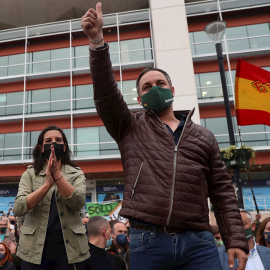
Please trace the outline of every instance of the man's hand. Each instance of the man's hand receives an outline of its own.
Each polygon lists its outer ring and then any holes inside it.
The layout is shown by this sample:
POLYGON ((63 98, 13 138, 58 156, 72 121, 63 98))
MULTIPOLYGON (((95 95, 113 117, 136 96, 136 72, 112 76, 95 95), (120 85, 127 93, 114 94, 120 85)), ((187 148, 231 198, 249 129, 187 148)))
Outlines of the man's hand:
POLYGON ((229 268, 234 269, 234 258, 237 258, 239 262, 239 268, 235 269, 238 270, 245 270, 247 259, 248 261, 248 258, 244 251, 242 249, 236 248, 231 248, 227 250, 228 258, 229 268))
MULTIPOLYGON (((103 40, 103 34, 102 30, 103 24, 103 18, 101 6, 100 2, 96 4, 96 10, 92 9, 94 8, 89 9, 86 13, 82 18, 81 22, 81 26, 83 29, 86 35, 89 37, 90 41, 98 40, 99 41, 103 40)), ((91 45, 91 47, 95 47, 92 44, 91 45)), ((102 43, 102 45, 98 44, 100 46, 104 45, 102 43)))
POLYGON ((261 218, 261 214, 256 214, 255 217, 257 222, 259 222, 261 218))

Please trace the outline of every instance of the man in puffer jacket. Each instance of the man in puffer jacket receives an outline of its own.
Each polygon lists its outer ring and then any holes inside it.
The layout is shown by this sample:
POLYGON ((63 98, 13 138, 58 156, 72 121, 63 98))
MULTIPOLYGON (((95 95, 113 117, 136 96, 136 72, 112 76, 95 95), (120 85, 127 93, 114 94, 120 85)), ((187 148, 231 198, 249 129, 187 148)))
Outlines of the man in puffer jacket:
POLYGON ((118 144, 121 154, 122 162, 125 173, 125 189, 124 198, 120 214, 130 220, 130 266, 132 270, 141 269, 184 269, 217 270, 222 269, 209 223, 207 198, 210 197, 223 241, 229 256, 229 263, 234 265, 234 256, 239 259, 239 269, 244 270, 247 258, 248 247, 233 187, 219 152, 219 148, 214 136, 210 131, 192 122, 191 118, 194 110, 174 112, 172 106, 175 90, 168 75, 165 71, 151 67, 142 71, 137 80, 138 101, 146 111, 135 113, 130 112, 116 84, 110 59, 108 45, 104 42, 102 29, 103 25, 103 18, 101 8, 101 3, 97 3, 96 10, 90 8, 82 18, 81 25, 90 42, 90 66, 94 89, 94 98, 97 110, 108 131, 118 144))

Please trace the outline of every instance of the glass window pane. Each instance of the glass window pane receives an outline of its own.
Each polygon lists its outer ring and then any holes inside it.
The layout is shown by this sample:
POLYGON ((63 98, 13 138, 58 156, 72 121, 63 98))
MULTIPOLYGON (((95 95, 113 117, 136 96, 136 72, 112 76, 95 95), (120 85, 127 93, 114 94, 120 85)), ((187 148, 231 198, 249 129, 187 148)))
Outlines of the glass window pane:
POLYGON ((60 60, 64 58, 69 58, 70 56, 70 49, 68 48, 63 48, 59 49, 51 50, 51 60, 55 60, 51 62, 51 71, 61 70, 65 69, 69 69, 70 65, 70 61, 69 59, 65 60, 60 60))
POLYGON ((73 63, 73 67, 76 68, 88 68, 89 66, 89 46, 87 45, 83 45, 85 46, 78 46, 74 47, 74 54, 75 52, 74 58, 75 56, 73 63), (75 58, 78 57, 80 58, 75 58))
POLYGON ((123 87, 122 91, 125 102, 129 105, 138 105, 137 97, 136 80, 130 80, 128 81, 123 81, 123 87))
POLYGON ((152 48, 151 41, 151 39, 149 38, 145 38, 143 39, 144 41, 144 48, 152 48))
POLYGON ((43 51, 35 52, 32 53, 32 61, 37 63, 33 63, 31 68, 29 72, 32 73, 46 72, 50 71, 50 52, 48 49, 47 51, 43 51), (40 62, 42 63, 38 63, 38 62, 42 61, 40 62))
POLYGON ((45 103, 41 103, 29 105, 29 113, 35 113, 50 112, 51 108, 50 110, 50 89, 41 89, 43 90, 39 90, 31 91, 31 93, 29 96, 29 97, 31 96, 31 101, 28 101, 34 103, 40 102, 44 102, 45 103))
POLYGON ((196 44, 195 47, 195 55, 206 54, 211 54, 216 53, 215 48, 214 42, 208 42, 210 43, 200 44, 196 44))
POLYGON ((118 147, 116 143, 113 139, 109 134, 104 126, 100 126, 102 127, 99 127, 99 131, 100 139, 99 139, 101 143, 100 145, 100 155, 110 155, 119 154, 119 152, 118 147), (103 141, 104 143, 103 145, 102 143, 103 141))
POLYGON ((12 93, 8 93, 7 96, 7 105, 14 105, 16 106, 11 106, 6 108, 6 115, 15 115, 22 114, 23 112, 23 105, 16 105, 18 104, 22 104, 23 102, 23 92, 16 92, 12 93))
POLYGON ((133 40, 128 40, 120 41, 120 47, 122 52, 125 51, 136 50, 140 49, 144 49, 144 43, 143 39, 131 39, 133 40))
POLYGON ((212 134, 228 134, 228 131, 226 119, 225 117, 218 117, 216 118, 209 118, 205 119, 206 127, 208 129, 214 133, 212 134))
POLYGON ((0 162, 1 161, 5 160, 4 159, 4 150, 1 150, 2 149, 4 148, 4 140, 5 134, 0 134, 0 162))
POLYGON ((247 31, 247 27, 245 26, 240 26, 238 27, 231 27, 226 29, 226 39, 232 39, 237 38, 246 37, 248 36, 247 31))
POLYGON ((8 69, 8 75, 10 76, 15 75, 19 75, 24 74, 24 70, 25 54, 15 54, 17 55, 12 55, 8 56, 9 60, 9 65, 17 65, 15 66, 10 66, 8 69))
POLYGON ((109 43, 109 48, 110 56, 112 64, 119 64, 119 53, 118 42, 109 42, 108 45, 109 43))
POLYGON ((75 99, 74 104, 74 108, 75 110, 82 109, 90 109, 95 108, 93 97, 93 85, 80 85, 75 87, 75 91, 74 98, 75 99))
POLYGON ((76 144, 84 144, 82 145, 77 145, 75 148, 75 156, 79 157, 90 156, 99 156, 99 128, 97 127, 89 127, 85 128, 77 128, 76 131, 76 144), (88 145, 85 143, 93 143, 95 144, 90 144, 88 145))
POLYGON ((268 35, 270 33, 269 28, 269 27, 268 23, 262 23, 264 24, 259 24, 247 25, 247 30, 248 36, 253 37, 251 36, 268 35))
POLYGON ((8 67, 7 69, 8 61, 8 56, 1 56, 0 58, 0 77, 3 77, 8 75, 8 67), (5 67, 1 67, 2 66, 7 66, 5 67))
POLYGON ((270 41, 270 36, 266 37, 262 37, 254 38, 250 39, 250 43, 251 49, 254 49, 265 48, 269 47, 270 41))
POLYGON ((51 91, 51 111, 58 111, 69 110, 70 108, 70 87, 62 87, 58 88, 52 88, 51 91), (58 101, 56 100, 68 100, 66 101, 58 101), (52 102, 55 101, 56 101, 58 102, 52 102))
POLYGON ((5 106, 7 101, 7 99, 6 94, 0 94, 0 116, 5 116, 6 114, 6 108, 4 107, 1 106, 5 106))
POLYGON ((4 160, 17 160, 21 158, 21 151, 22 137, 22 133, 9 133, 5 134, 5 143, 4 148, 16 148, 18 149, 4 150, 4 160))

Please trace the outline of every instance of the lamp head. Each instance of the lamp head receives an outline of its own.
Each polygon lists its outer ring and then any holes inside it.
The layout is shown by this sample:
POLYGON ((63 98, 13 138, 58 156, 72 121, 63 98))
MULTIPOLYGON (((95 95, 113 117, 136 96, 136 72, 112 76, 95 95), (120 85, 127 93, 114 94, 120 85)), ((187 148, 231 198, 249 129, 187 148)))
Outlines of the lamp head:
POLYGON ((216 43, 220 43, 223 36, 226 30, 226 26, 227 26, 226 22, 222 21, 215 21, 206 25, 204 29, 205 32, 210 38, 212 40, 216 43))

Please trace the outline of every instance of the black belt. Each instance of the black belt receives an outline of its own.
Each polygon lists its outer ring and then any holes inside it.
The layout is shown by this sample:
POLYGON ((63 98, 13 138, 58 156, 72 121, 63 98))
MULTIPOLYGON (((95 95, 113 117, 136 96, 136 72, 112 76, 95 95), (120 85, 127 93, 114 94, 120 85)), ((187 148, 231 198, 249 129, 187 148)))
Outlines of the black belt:
POLYGON ((182 233, 182 232, 186 231, 185 229, 169 227, 165 226, 158 225, 147 223, 141 222, 133 219, 129 219, 130 227, 133 228, 140 230, 154 231, 159 232, 170 234, 182 233))

